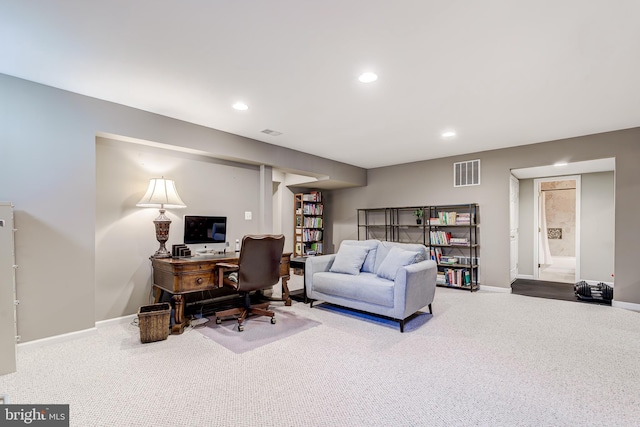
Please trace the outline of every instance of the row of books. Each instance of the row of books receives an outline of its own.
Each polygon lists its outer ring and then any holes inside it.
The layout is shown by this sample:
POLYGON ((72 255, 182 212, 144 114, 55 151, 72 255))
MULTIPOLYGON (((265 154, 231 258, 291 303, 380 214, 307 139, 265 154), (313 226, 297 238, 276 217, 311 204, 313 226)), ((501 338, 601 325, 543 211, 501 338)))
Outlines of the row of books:
POLYGON ((456 219, 456 225, 469 225, 473 223, 475 224, 475 220, 474 215, 468 212, 464 212, 466 213, 458 213, 456 219))
POLYGON ((444 245, 450 245, 451 236, 451 232, 439 231, 441 230, 438 230, 434 231, 430 231, 430 240, 431 244, 444 245))
POLYGON ((451 232, 439 231, 430 231, 430 244, 440 245, 463 246, 469 246, 470 242, 469 238, 463 237, 452 237, 451 232))
POLYGON ((304 216, 303 227, 310 228, 322 228, 323 226, 323 219, 320 217, 305 217, 304 216))
POLYGON ((315 254, 323 254, 323 243, 319 242, 315 242, 310 245, 309 244, 309 248, 307 252, 310 250, 315 252, 315 254))
POLYGON ((296 243, 295 254, 306 255, 310 252, 312 252, 316 255, 323 254, 323 244, 319 242, 314 242, 316 243, 308 244, 296 243))
POLYGON ((318 241, 322 240, 322 232, 321 230, 309 229, 303 229, 302 232, 302 240, 305 242, 309 242, 318 241))
POLYGON ((437 247, 430 247, 430 259, 436 261, 436 263, 441 265, 444 264, 472 265, 475 266, 479 264, 479 258, 475 257, 461 256, 463 255, 449 256, 443 255, 441 248, 437 247))
POLYGON ((475 224, 475 217, 471 213, 465 212, 455 212, 439 212, 437 217, 433 217, 429 218, 429 225, 468 225, 475 224))
POLYGON ((297 213, 307 215, 322 215, 323 213, 323 205, 321 204, 303 204, 302 210, 300 212, 299 208, 297 213))
POLYGON ((449 240, 451 245, 469 245, 469 238, 461 237, 451 237, 449 240))
POLYGON ((471 275, 469 269, 446 269, 443 271, 438 271, 436 280, 436 284, 451 286, 471 286, 471 275))
POLYGON ((313 191, 309 193, 307 193, 302 195, 302 199, 303 201, 314 202, 321 202, 322 200, 322 196, 321 192, 317 191, 313 191))

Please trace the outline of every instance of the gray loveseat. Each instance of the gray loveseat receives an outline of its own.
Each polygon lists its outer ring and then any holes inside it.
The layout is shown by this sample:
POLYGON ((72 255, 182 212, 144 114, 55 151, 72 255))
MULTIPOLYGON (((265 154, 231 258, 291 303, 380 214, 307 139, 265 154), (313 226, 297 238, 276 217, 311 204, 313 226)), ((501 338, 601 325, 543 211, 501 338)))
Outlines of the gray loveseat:
POLYGON ((424 245, 396 243, 374 240, 359 241, 355 240, 344 240, 336 254, 308 257, 305 266, 305 282, 307 297, 313 300, 319 300, 345 307, 391 318, 399 322, 401 332, 404 332, 405 320, 422 308, 428 306, 430 314, 435 293, 437 268, 436 263, 429 259, 427 249, 424 245))

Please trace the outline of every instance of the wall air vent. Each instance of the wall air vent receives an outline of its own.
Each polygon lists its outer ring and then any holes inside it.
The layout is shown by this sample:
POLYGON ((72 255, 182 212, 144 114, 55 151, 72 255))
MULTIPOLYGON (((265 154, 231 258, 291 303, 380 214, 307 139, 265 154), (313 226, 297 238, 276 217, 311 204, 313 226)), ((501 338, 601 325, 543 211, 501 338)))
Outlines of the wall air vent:
POLYGON ((453 167, 454 177, 454 187, 458 187, 480 185, 480 159, 454 163, 453 167))
POLYGON ((280 132, 273 130, 269 129, 265 129, 260 132, 273 136, 278 136, 282 134, 282 132, 280 132))

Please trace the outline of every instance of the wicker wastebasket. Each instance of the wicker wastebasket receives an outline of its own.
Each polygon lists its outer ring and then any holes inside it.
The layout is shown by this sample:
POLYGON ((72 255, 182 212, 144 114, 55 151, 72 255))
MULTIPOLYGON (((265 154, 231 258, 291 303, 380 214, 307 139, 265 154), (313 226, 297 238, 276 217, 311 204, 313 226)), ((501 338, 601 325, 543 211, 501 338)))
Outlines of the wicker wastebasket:
POLYGON ((138 319, 141 343, 148 343, 167 339, 169 332, 171 307, 169 303, 159 303, 139 307, 138 319))

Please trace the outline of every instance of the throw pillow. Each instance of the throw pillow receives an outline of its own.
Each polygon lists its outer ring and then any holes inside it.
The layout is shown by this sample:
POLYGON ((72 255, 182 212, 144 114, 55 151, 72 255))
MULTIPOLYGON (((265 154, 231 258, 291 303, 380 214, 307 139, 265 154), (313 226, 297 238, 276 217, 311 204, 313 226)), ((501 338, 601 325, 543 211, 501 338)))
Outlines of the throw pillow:
POLYGON ((330 269, 330 272, 358 275, 366 257, 369 251, 366 247, 350 245, 341 245, 336 255, 333 263, 330 269))
POLYGON ((378 277, 384 278, 390 280, 395 280, 398 270, 402 267, 414 263, 419 253, 417 252, 403 250, 397 247, 393 247, 380 265, 377 273, 378 277))
POLYGON ((373 273, 374 271, 376 254, 377 252, 377 245, 376 247, 370 248, 367 257, 366 257, 361 270, 364 272, 368 272, 373 273))

